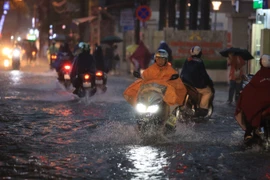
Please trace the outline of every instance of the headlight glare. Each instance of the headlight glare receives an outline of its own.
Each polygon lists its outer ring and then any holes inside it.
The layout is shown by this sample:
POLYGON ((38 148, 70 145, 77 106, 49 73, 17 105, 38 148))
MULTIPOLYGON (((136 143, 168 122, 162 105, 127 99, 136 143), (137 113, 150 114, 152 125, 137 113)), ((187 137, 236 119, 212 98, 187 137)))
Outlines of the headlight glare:
POLYGON ((152 105, 147 108, 147 112, 152 113, 156 113, 158 111, 159 107, 158 105, 152 105))
POLYGON ((140 103, 139 102, 136 106, 136 110, 141 113, 147 112, 146 111, 146 106, 144 104, 140 103))

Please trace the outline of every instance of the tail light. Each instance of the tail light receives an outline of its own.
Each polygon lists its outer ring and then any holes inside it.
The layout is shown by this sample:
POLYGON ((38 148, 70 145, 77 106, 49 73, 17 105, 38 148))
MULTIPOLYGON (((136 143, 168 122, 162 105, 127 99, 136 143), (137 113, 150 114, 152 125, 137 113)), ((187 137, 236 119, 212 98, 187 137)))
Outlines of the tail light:
POLYGON ((32 55, 36 55, 36 52, 34 51, 32 51, 32 55))
POLYGON ((89 74, 85 74, 84 77, 85 80, 89 80, 90 79, 90 75, 89 74))
POLYGON ((64 68, 66 70, 70 70, 71 68, 71 66, 69 65, 65 65, 64 68))
POLYGON ((56 55, 52 55, 51 58, 52 59, 57 59, 57 56, 56 55))
POLYGON ((96 74, 97 77, 99 77, 103 76, 103 72, 101 71, 97 71, 96 74))

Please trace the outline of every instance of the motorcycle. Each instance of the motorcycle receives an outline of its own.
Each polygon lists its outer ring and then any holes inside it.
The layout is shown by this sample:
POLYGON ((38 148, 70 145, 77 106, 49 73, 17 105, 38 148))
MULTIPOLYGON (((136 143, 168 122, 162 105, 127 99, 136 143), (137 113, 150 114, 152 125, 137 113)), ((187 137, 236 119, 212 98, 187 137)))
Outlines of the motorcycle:
MULTIPOLYGON (((170 109, 169 105, 163 100, 163 97, 166 91, 167 87, 154 82, 153 83, 145 84, 141 85, 140 90, 139 88, 137 99, 137 103, 135 109, 137 110, 138 114, 137 113, 138 118, 137 122, 138 130, 140 131, 141 135, 145 137, 147 135, 152 133, 153 132, 160 132, 169 133, 173 131, 172 127, 168 126, 167 125, 167 121, 169 117, 170 109)), ((174 80, 180 77, 178 74, 175 74, 168 80, 174 80)), ((133 74, 136 78, 141 78, 140 73, 135 71, 133 74)))
MULTIPOLYGON (((258 143, 263 146, 266 150, 270 150, 270 104, 261 109, 261 111, 257 113, 261 113, 261 118, 260 133, 256 135, 259 135, 259 141, 258 143)), ((243 78, 242 88, 243 88, 250 82, 254 75, 252 74, 246 74, 248 75, 244 75, 243 78)))
POLYGON ((36 61, 37 56, 37 52, 36 51, 32 51, 31 53, 30 62, 35 61, 36 61))
POLYGON ((14 70, 18 70, 20 67, 21 53, 19 49, 14 49, 12 53, 12 58, 11 59, 12 63, 12 67, 14 70))
POLYGON ((81 99, 83 97, 87 97, 87 98, 94 95, 96 92, 95 79, 95 75, 91 73, 85 73, 78 75, 80 76, 79 81, 80 81, 80 85, 78 89, 78 95, 81 99))
POLYGON ((57 58, 57 54, 51 54, 50 57, 50 68, 53 69, 53 64, 56 60, 57 58))
POLYGON ((107 82, 107 74, 102 71, 98 71, 100 70, 96 71, 95 78, 95 84, 97 88, 102 90, 103 93, 106 92, 107 88, 106 84, 107 82))
POLYGON ((60 69, 58 72, 58 79, 65 87, 67 90, 71 85, 71 80, 70 76, 72 64, 71 65, 71 61, 65 61, 63 62, 62 63, 60 69))
MULTIPOLYGON (((191 119, 197 116, 195 116, 200 106, 200 103, 202 95, 198 92, 196 88, 185 82, 183 82, 187 90, 187 94, 183 106, 177 108, 175 114, 176 112, 176 116, 179 117, 179 121, 183 121, 184 123, 187 119, 191 119)), ((213 95, 209 101, 208 112, 206 116, 202 117, 203 119, 207 119, 211 117, 213 113, 214 109, 213 103, 215 91, 214 86, 210 87, 213 95)))

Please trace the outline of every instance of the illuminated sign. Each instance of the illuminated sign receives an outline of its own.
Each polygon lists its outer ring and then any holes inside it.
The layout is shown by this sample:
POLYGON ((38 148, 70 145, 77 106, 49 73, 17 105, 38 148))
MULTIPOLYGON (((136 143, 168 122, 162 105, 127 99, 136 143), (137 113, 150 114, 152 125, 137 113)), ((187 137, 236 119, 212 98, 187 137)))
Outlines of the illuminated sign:
POLYGON ((263 7, 263 0, 253 0, 253 9, 262 9, 263 7))
POLYGON ((37 36, 33 34, 27 34, 27 38, 26 36, 27 40, 31 40, 34 41, 38 38, 35 37, 37 36))

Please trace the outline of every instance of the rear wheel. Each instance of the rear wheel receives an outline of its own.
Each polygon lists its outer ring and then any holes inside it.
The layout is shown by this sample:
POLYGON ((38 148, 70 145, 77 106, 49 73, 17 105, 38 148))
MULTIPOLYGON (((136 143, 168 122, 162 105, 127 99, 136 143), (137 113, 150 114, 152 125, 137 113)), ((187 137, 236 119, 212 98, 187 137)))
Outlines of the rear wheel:
POLYGON ((205 118, 210 118, 212 116, 214 109, 212 102, 209 106, 207 116, 206 114, 205 118))

